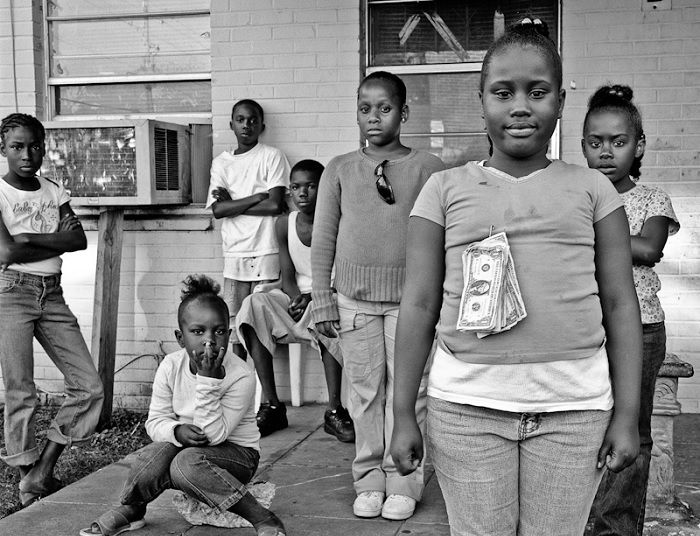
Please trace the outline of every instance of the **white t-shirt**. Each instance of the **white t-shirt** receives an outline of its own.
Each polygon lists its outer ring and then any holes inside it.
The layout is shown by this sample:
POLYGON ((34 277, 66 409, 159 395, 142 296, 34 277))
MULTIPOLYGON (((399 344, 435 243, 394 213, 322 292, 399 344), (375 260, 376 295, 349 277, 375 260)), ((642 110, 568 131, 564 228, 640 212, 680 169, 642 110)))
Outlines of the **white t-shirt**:
POLYGON ((604 346, 589 358, 533 363, 495 364, 474 364, 461 361, 437 345, 429 375, 428 396, 452 402, 517 413, 525 412, 536 413, 581 410, 609 410, 614 406, 609 373, 608 357, 604 346))
MULTIPOLYGON (((69 202, 70 198, 62 185, 38 176, 40 187, 37 191, 29 191, 19 190, 0 178, 0 211, 4 223, 9 233, 14 236, 23 233, 44 234, 57 232, 60 219, 60 206, 69 202)), ((7 268, 21 272, 44 276, 58 274, 61 270, 62 261, 59 255, 55 257, 34 262, 10 264, 7 268)))
MULTIPOLYGON (((219 187, 226 187, 233 200, 240 199, 278 187, 289 187, 289 163, 281 150, 259 143, 248 152, 238 155, 226 151, 217 156, 212 162, 209 194, 206 207, 210 207, 215 201, 212 195, 213 190, 219 187)), ((223 253, 225 258, 239 257, 255 257, 278 253, 279 249, 274 230, 275 216, 252 216, 243 214, 238 216, 223 218, 221 226, 223 253)))

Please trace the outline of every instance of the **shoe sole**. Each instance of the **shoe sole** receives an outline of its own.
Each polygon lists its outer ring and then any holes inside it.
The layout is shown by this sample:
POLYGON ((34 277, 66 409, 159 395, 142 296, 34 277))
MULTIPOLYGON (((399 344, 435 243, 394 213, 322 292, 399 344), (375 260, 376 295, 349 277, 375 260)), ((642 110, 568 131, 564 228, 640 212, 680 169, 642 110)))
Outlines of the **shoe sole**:
POLYGON ((355 435, 345 435, 337 433, 332 427, 324 423, 324 431, 329 434, 335 436, 339 441, 344 442, 355 442, 355 435))
POLYGON ((392 520, 404 520, 408 519, 414 515, 415 510, 409 513, 403 514, 396 514, 381 512, 381 516, 385 519, 392 520))
POLYGON ((366 510, 358 509, 353 505, 353 512, 356 517, 365 518, 373 518, 378 517, 381 513, 381 509, 373 510, 366 510))

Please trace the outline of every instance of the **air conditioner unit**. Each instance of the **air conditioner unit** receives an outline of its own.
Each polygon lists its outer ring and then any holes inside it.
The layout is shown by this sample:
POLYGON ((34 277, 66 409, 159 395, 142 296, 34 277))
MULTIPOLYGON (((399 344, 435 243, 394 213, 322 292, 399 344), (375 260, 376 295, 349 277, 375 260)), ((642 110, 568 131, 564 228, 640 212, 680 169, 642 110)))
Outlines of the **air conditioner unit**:
POLYGON ((135 120, 93 120, 50 122, 44 124, 46 131, 46 151, 41 172, 42 176, 62 183, 71 195, 71 204, 91 206, 185 204, 191 202, 190 159, 190 134, 187 126, 154 120, 139 119, 135 120))

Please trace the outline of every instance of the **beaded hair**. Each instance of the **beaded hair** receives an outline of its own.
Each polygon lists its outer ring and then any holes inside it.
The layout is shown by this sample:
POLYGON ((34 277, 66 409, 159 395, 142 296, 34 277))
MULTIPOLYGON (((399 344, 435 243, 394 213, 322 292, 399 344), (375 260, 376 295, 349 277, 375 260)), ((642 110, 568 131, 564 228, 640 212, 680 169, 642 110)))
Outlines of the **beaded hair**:
POLYGON ((397 97, 399 98, 400 106, 404 106, 406 104, 407 94, 406 86, 402 79, 396 75, 387 71, 375 71, 366 76, 361 82, 358 88, 358 95, 359 93, 359 89, 365 84, 374 80, 380 80, 386 82, 392 86, 397 97))
POLYGON ((14 128, 22 127, 30 129, 43 143, 45 137, 45 129, 41 122, 35 117, 31 115, 22 113, 13 113, 3 118, 0 124, 0 138, 3 142, 7 133, 14 128))
POLYGON ((550 36, 547 24, 539 18, 533 18, 526 17, 508 28, 506 32, 492 43, 484 57, 480 81, 480 90, 483 91, 485 82, 493 56, 500 54, 505 50, 512 47, 519 49, 529 46, 537 47, 549 61, 554 72, 559 88, 562 83, 562 61, 556 46, 550 36))
POLYGON ((227 305, 219 293, 221 289, 220 285, 208 276, 201 274, 188 275, 183 282, 184 286, 181 292, 181 302, 178 308, 178 322, 180 323, 184 311, 189 304, 195 301, 201 300, 214 305, 224 311, 227 319, 229 318, 229 310, 227 305))
MULTIPOLYGON (((589 117, 594 113, 603 111, 619 113, 625 116, 634 130, 635 142, 645 139, 640 111, 633 102, 633 91, 631 87, 627 85, 620 85, 616 84, 603 86, 597 89, 595 93, 589 98, 588 109, 584 121, 584 132, 588 124, 589 117)), ((631 177, 638 179, 641 174, 641 164, 643 155, 634 159, 630 172, 631 177)))

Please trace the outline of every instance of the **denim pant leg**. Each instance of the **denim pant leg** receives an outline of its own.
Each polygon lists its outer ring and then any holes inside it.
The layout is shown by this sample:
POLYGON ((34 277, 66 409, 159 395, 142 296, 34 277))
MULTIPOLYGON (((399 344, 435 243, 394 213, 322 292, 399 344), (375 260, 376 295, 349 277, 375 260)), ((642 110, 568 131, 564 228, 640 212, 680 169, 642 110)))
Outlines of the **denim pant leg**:
POLYGON ((554 535, 561 536, 582 536, 591 506, 604 471, 597 469, 597 456, 613 411, 562 411, 558 412, 531 414, 521 414, 518 434, 520 438, 520 510, 518 536, 529 536, 554 535))
POLYGON ((503 412, 467 405, 454 403, 428 396, 427 433, 427 445, 445 502, 452 536, 516 536, 519 512, 518 493, 519 464, 517 438, 508 428, 507 422, 500 417, 503 412))
POLYGON ((607 472, 602 481, 592 508, 593 534, 597 536, 613 535, 620 536, 642 536, 645 512, 646 493, 652 446, 651 421, 656 377, 665 357, 666 336, 664 323, 643 324, 643 361, 639 424, 640 452, 634 463, 619 473, 607 472))
POLYGON ((65 303, 61 286, 47 288, 42 302, 43 310, 40 318, 36 325, 35 336, 64 377, 64 389, 66 397, 53 420, 47 434, 47 438, 57 443, 67 445, 87 439, 94 431, 97 425, 102 407, 104 394, 102 384, 80 329, 76 318, 65 303))
POLYGON ((136 453, 120 497, 120 503, 126 505, 139 505, 144 506, 154 500, 164 491, 173 487, 170 475, 170 466, 173 459, 182 449, 168 442, 155 442, 148 445, 136 453))
POLYGON ((180 450, 170 464, 170 476, 174 488, 182 491, 204 503, 223 512, 235 505, 247 491, 245 486, 255 474, 259 460, 259 452, 253 448, 240 446, 229 441, 214 446, 200 447, 190 447, 180 450))
POLYGON ((514 413, 454 403, 428 397, 428 441, 437 476, 446 503, 452 536, 529 536, 549 534, 560 536, 581 536, 602 471, 596 469, 597 454, 612 412, 596 411, 580 411, 533 414, 514 413))
POLYGON ((39 453, 36 443, 34 412, 37 400, 33 374, 34 367, 33 350, 34 323, 40 313, 36 290, 30 286, 20 284, 20 275, 15 271, 0 272, 0 350, 0 363, 5 391, 4 424, 4 433, 5 447, 0 454, 0 458, 10 466, 31 465, 39 459, 39 453))

